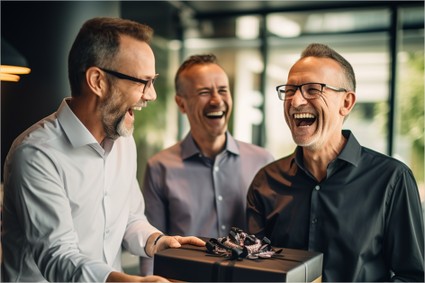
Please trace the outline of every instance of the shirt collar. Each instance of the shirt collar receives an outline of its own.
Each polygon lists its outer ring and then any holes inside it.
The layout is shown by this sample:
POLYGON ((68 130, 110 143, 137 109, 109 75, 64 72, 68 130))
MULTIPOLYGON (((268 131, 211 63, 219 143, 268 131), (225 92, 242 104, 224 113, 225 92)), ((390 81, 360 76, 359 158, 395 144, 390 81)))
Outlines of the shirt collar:
MULTIPOLYGON (((361 146, 350 130, 342 130, 342 134, 347 140, 347 141, 344 147, 336 158, 347 162, 352 164, 357 167, 360 161, 361 157, 361 146)), ((298 165, 303 168, 303 156, 302 147, 297 146, 295 154, 295 160, 298 165)))
POLYGON ((361 146, 350 130, 343 130, 342 132, 343 136, 347 139, 347 142, 340 154, 339 154, 337 158, 345 161, 352 164, 357 167, 360 162, 361 158, 361 146))
POLYGON ((82 123, 69 107, 68 103, 71 98, 65 98, 62 102, 57 112, 58 120, 65 133, 73 147, 80 147, 85 145, 89 145, 98 144, 97 140, 94 137, 82 123))
MULTIPOLYGON (((182 159, 186 159, 192 157, 192 156, 201 154, 201 153, 192 136, 190 132, 184 139, 181 144, 182 148, 182 159)), ((229 132, 226 132, 226 145, 224 151, 227 151, 236 155, 239 155, 239 148, 237 143, 235 139, 231 136, 229 132)))

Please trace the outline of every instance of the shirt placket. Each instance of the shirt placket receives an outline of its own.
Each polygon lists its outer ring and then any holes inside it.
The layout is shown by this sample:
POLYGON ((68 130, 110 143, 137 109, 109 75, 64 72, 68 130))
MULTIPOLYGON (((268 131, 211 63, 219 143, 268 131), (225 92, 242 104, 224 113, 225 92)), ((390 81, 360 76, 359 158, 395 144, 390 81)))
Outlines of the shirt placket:
POLYGON ((103 239, 103 248, 105 259, 108 264, 112 264, 114 260, 113 256, 109 253, 112 251, 108 248, 108 244, 111 240, 111 223, 112 217, 111 213, 112 211, 111 204, 112 206, 110 192, 108 184, 110 184, 109 178, 108 169, 107 155, 105 155, 103 165, 104 163, 103 178, 104 183, 103 202, 104 216, 104 220, 105 226, 104 224, 103 239))
POLYGON ((225 235, 229 227, 228 226, 224 219, 225 219, 226 208, 224 206, 224 198, 223 189, 220 182, 221 178, 220 179, 221 170, 220 166, 223 156, 223 152, 222 154, 217 155, 214 161, 212 168, 213 185, 214 191, 215 201, 217 213, 217 222, 218 220, 217 226, 218 232, 217 230, 219 236, 225 235))
POLYGON ((309 230, 309 236, 308 240, 309 240, 308 246, 309 250, 316 250, 317 246, 318 229, 320 221, 318 213, 319 209, 319 195, 321 188, 321 184, 316 184, 312 190, 311 195, 310 213, 309 230))

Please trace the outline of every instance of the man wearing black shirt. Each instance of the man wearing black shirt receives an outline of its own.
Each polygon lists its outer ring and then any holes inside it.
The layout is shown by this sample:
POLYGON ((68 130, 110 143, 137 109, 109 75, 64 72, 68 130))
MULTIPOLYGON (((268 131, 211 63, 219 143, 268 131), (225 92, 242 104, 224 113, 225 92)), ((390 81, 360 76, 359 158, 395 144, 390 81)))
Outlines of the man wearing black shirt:
POLYGON ((297 147, 294 153, 270 164, 260 170, 249 188, 247 209, 249 232, 259 237, 268 236, 273 246, 317 251, 324 253, 323 281, 424 281, 424 231, 422 210, 417 185, 411 170, 403 163, 390 157, 361 146, 350 131, 342 129, 343 123, 355 105, 355 75, 350 63, 328 46, 320 44, 311 44, 303 52, 300 59, 290 69, 287 84, 276 87, 280 99, 284 101, 285 118, 297 147))

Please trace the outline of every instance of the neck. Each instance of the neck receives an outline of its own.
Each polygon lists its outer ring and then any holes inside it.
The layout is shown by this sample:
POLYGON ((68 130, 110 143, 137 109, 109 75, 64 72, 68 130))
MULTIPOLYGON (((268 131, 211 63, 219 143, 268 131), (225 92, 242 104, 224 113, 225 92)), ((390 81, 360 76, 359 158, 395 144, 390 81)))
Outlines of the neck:
POLYGON ((328 165, 337 157, 344 147, 346 143, 346 139, 342 134, 338 141, 325 147, 318 149, 313 149, 305 147, 303 149, 303 161, 305 166, 312 175, 319 181, 321 181, 326 178, 328 165))
POLYGON ((192 135, 193 138, 199 149, 203 155, 204 156, 213 159, 220 153, 222 152, 225 147, 226 143, 226 134, 224 134, 217 137, 212 138, 204 137, 196 137, 192 135))
POLYGON ((106 136, 99 118, 99 113, 97 110, 97 103, 95 100, 86 98, 83 96, 79 97, 73 97, 69 100, 68 104, 70 108, 73 112, 78 118, 81 122, 84 125, 100 144, 102 143, 106 136))

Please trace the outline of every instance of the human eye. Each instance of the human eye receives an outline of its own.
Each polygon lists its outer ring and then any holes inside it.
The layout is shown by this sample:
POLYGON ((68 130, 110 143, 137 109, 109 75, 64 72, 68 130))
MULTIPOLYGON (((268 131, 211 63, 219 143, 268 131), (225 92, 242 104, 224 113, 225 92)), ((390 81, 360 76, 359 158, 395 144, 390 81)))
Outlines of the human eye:
POLYGON ((134 83, 135 85, 140 87, 144 87, 146 83, 141 81, 134 81, 134 83))
POLYGON ((210 95, 210 91, 208 90, 200 90, 198 93, 199 96, 206 96, 210 95))
POLYGON ((284 92, 285 96, 293 96, 295 93, 297 89, 297 87, 296 86, 288 85, 286 86, 281 90, 284 92))
POLYGON ((228 89, 226 88, 221 88, 217 91, 222 95, 227 95, 228 91, 228 89))
POLYGON ((313 96, 320 95, 321 93, 322 88, 320 84, 307 84, 303 86, 303 93, 313 96))

